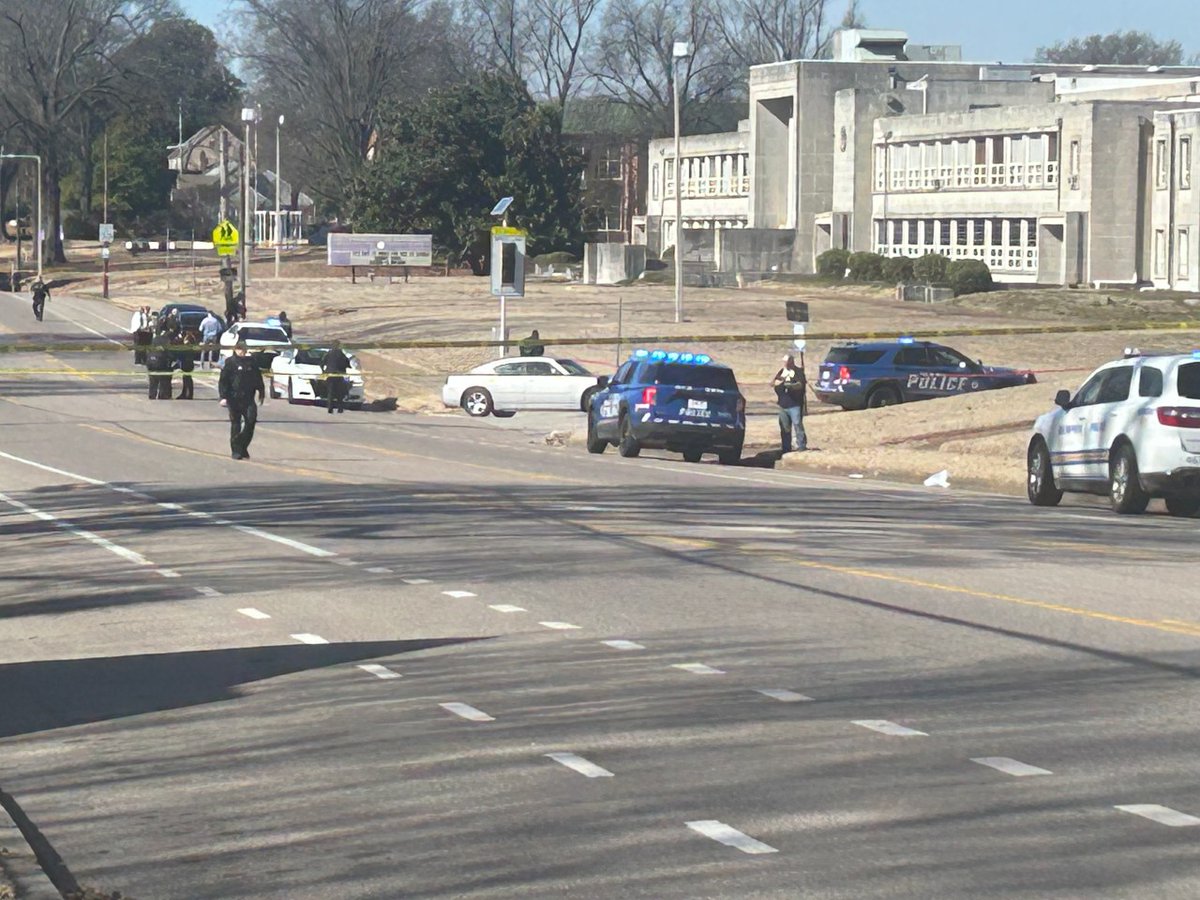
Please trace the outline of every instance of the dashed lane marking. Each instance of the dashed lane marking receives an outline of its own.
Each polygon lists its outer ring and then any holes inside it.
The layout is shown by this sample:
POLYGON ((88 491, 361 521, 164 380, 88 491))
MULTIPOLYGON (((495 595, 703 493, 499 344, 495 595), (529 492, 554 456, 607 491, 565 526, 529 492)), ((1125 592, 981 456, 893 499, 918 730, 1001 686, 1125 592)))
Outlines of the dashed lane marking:
POLYGON ((730 826, 717 820, 699 820, 685 823, 688 828, 719 843, 735 848, 745 853, 753 855, 774 853, 778 852, 776 848, 757 840, 730 826))
POLYGON ((462 718, 476 722, 487 722, 494 721, 494 717, 474 707, 464 703, 457 702, 439 703, 440 707, 462 718))
POLYGON ((577 630, 581 628, 580 626, 565 622, 557 621, 543 621, 538 623, 546 628, 554 630, 577 630))
POLYGON ((603 644, 613 649, 624 651, 644 650, 645 646, 639 643, 629 640, 619 639, 601 641, 603 644))
POLYGON ((1116 805, 1116 809, 1146 818, 1168 827, 1186 827, 1200 825, 1200 818, 1164 806, 1153 804, 1135 804, 1131 805, 1116 805))
POLYGON ((0 500, 28 515, 51 524, 138 566, 151 567, 155 564, 137 552, 112 542, 107 539, 88 530, 77 527, 54 515, 34 508, 0 492, 0 500))
POLYGON ((1006 774, 1016 777, 1028 777, 1054 774, 1049 770, 1023 763, 1014 759, 1003 757, 985 757, 981 758, 971 758, 972 762, 995 769, 1006 774))
POLYGON ((239 608, 237 612, 251 619, 261 620, 270 619, 270 615, 255 608, 239 608))
POLYGON ((711 675, 725 674, 725 671, 700 663, 685 663, 681 664, 675 664, 671 667, 694 674, 711 675))
POLYGON ((384 567, 370 567, 365 570, 369 573, 374 574, 391 574, 394 570, 384 567))
POLYGON ((293 639, 305 644, 315 645, 328 644, 329 641, 318 635, 308 633, 290 634, 293 639))
POLYGON ((156 570, 159 575, 165 578, 177 578, 181 577, 179 572, 166 568, 160 568, 156 570))
POLYGON ((589 778, 608 777, 613 777, 613 773, 576 754, 568 752, 551 752, 543 755, 589 778))
POLYGON ((469 591, 457 590, 451 590, 447 591, 443 591, 442 594, 449 597, 457 599, 470 598, 476 597, 477 595, 469 591))
POLYGON ((214 598, 224 596, 220 591, 211 587, 203 586, 193 588, 196 592, 204 596, 214 598))
POLYGON ((909 728, 887 720, 856 720, 852 724, 890 736, 929 736, 924 732, 909 728))
POLYGON ((496 604, 494 605, 489 605, 489 609, 503 613, 511 613, 526 612, 526 609, 518 606, 507 604, 496 604))
POLYGON ((409 585, 422 585, 431 583, 430 579, 418 578, 401 578, 402 582, 409 585))
POLYGON ((396 679, 402 677, 401 674, 394 671, 385 666, 378 664, 359 664, 358 668, 381 679, 396 679))
POLYGON ((813 701, 812 697, 786 689, 756 689, 756 692, 767 697, 783 702, 796 702, 813 701))
POLYGON ((338 557, 330 560, 334 564, 346 567, 353 567, 359 565, 358 562, 350 559, 338 557))

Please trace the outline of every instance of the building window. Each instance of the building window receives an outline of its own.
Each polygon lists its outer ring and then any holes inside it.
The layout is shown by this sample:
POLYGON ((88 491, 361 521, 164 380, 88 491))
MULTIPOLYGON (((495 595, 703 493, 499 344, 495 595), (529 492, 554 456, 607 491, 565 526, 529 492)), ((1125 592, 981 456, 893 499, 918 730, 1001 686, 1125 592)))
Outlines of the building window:
POLYGON ((652 199, 659 200, 659 188, 660 166, 656 163, 652 168, 651 185, 652 195, 652 199))
POLYGON ((597 159, 595 167, 595 174, 598 179, 614 180, 621 178, 621 152, 619 147, 605 147, 597 159))
POLYGON ((1190 234, 1189 229, 1184 228, 1178 230, 1177 251, 1177 272, 1179 278, 1188 278, 1190 266, 1189 262, 1190 256, 1190 234))
POLYGON ((1191 154, 1191 136, 1181 136, 1179 142, 1179 187, 1182 189, 1190 189, 1192 161, 1191 154))
POLYGON ((1155 159, 1155 170, 1156 174, 1155 181, 1157 189, 1166 189, 1168 186, 1168 168, 1169 164, 1168 153, 1168 145, 1165 139, 1156 140, 1155 159))
POLYGON ((1154 270, 1154 277, 1160 279, 1165 277, 1166 256, 1167 252, 1167 241, 1165 229, 1158 229, 1155 231, 1154 254, 1153 268, 1154 270))

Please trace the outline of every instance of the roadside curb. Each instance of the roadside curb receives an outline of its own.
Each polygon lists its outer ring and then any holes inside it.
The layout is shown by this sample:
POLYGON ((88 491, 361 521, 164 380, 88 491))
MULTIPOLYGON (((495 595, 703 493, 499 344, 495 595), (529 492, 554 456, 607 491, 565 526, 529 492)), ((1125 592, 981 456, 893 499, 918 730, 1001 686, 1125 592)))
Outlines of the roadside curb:
POLYGON ((12 880, 18 900, 62 900, 62 896, 39 865, 35 854, 15 822, 4 807, 0 805, 0 848, 6 851, 3 857, 3 866, 12 880))

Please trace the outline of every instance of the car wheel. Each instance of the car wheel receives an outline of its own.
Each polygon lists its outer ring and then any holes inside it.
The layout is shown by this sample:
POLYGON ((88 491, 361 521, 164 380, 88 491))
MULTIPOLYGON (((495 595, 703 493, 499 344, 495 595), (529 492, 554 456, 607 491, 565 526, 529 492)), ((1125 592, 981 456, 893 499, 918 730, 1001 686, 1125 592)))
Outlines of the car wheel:
POLYGON ((605 452, 609 442, 597 436, 593 417, 589 412, 586 440, 587 452, 594 454, 601 454, 605 452))
POLYGON ((1031 443, 1028 453, 1027 475, 1027 495, 1030 503, 1036 506, 1057 506, 1063 497, 1063 491, 1057 488, 1054 481, 1048 448, 1042 438, 1037 438, 1031 443))
POLYGON ((697 463, 701 461, 702 457, 702 451, 696 450, 687 450, 682 452, 683 459, 689 463, 697 463))
POLYGON ((597 387, 590 387, 583 392, 580 403, 581 412, 589 412, 592 400, 598 389, 597 387))
POLYGON ((873 389, 868 395, 866 402, 866 408, 877 408, 889 406, 900 403, 902 399, 899 390, 893 386, 887 385, 883 385, 873 389))
POLYGON ((737 465, 741 462, 742 448, 742 443, 736 446, 718 451, 718 458, 721 465, 737 465))
POLYGON ((498 418, 510 418, 516 415, 516 411, 508 410, 499 410, 493 409, 493 415, 498 418))
POLYGON ((462 397, 461 405, 468 415, 474 417, 485 417, 494 410, 491 394, 483 387, 473 387, 466 390, 462 397))
POLYGON ((1111 505, 1114 511, 1120 514, 1137 514, 1145 511, 1150 498, 1141 487, 1135 453, 1129 444, 1121 444, 1114 452, 1110 460, 1109 469, 1109 492, 1111 505))
POLYGON ((1200 510, 1200 496, 1188 494, 1172 494, 1165 497, 1165 504, 1169 514, 1173 516, 1186 518, 1195 516, 1200 510))
POLYGON ((618 452, 622 457, 631 458, 639 456, 641 445, 633 434, 628 415, 622 412, 619 424, 620 440, 618 444, 618 452))

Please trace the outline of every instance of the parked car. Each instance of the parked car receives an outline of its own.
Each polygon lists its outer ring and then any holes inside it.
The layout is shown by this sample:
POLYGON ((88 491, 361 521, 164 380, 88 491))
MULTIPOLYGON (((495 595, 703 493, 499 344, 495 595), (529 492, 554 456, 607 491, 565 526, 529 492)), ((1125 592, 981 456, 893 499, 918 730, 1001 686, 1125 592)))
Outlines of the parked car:
POLYGON ((1077 392, 1059 391, 1055 398, 1056 408, 1036 419, 1027 452, 1027 491, 1030 502, 1039 506, 1057 506, 1065 491, 1107 494, 1114 512, 1126 514, 1144 512, 1151 498, 1164 497, 1169 514, 1190 517, 1200 511, 1200 350, 1189 354, 1132 355, 1106 364, 1090 375, 1077 392))
POLYGON ((860 409, 1034 383, 1037 377, 1030 371, 985 365, 949 347, 911 338, 902 338, 892 341, 835 345, 820 366, 814 390, 820 400, 849 409, 860 409))
POLYGON ((221 364, 232 354, 234 346, 241 339, 245 340, 250 354, 254 356, 263 370, 270 370, 272 362, 278 354, 294 346, 285 331, 278 326, 263 322, 237 322, 220 335, 219 363, 221 364))
POLYGON ((587 410, 592 395, 600 388, 601 380, 574 360, 544 357, 510 357, 479 365, 466 374, 450 375, 443 384, 442 399, 446 407, 461 407, 472 417, 481 417, 492 414, 505 418, 520 410, 587 410))
MULTIPOLYGON (((304 402, 315 402, 328 398, 327 380, 321 377, 321 364, 330 348, 290 348, 282 351, 271 361, 269 388, 272 397, 286 397, 289 403, 304 402)), ((361 404, 364 399, 364 382, 359 361, 353 354, 347 353, 351 366, 345 377, 349 382, 349 392, 346 398, 346 403, 361 404)))
MULTIPOLYGON (((192 331, 199 332, 200 324, 210 311, 207 307, 198 304, 184 303, 168 303, 159 310, 159 319, 163 320, 173 311, 177 313, 183 332, 192 331)), ((222 317, 214 313, 224 329, 225 323, 222 317)))

